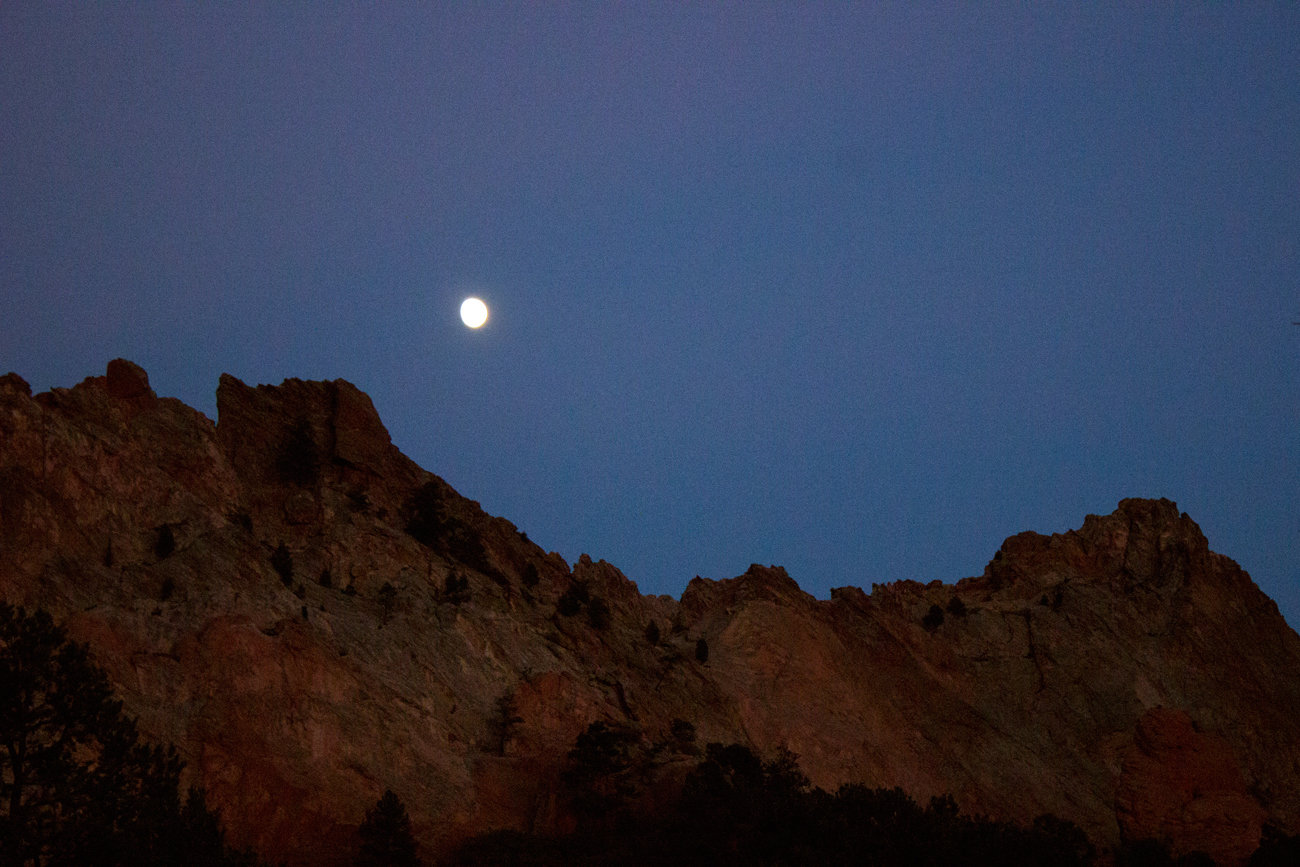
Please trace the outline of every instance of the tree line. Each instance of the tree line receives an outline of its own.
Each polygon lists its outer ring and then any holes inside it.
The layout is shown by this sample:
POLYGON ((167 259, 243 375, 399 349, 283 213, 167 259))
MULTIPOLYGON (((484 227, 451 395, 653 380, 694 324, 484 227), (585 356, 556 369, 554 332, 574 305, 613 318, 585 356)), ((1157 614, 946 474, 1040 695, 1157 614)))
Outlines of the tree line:
MULTIPOLYGON (((635 729, 605 722, 592 723, 577 739, 563 775, 567 799, 579 822, 570 834, 547 835, 494 831, 471 839, 452 857, 451 864, 544 867, 617 864, 638 867, 829 865, 876 867, 1089 867, 1099 859, 1095 846, 1077 825, 1053 815, 1041 815, 1027 825, 962 814, 951 796, 935 797, 921 805, 902 790, 847 783, 832 793, 810 785, 794 754, 784 751, 765 761, 746 745, 709 743, 690 772, 674 804, 650 816, 636 808, 639 786, 647 779, 646 764, 658 761, 665 747, 682 756, 696 754, 693 726, 675 720, 672 737, 662 744, 644 745, 635 729)), ((1215 861, 1200 851, 1174 857, 1166 840, 1126 840, 1112 854, 1116 867, 1210 867, 1215 861)), ((1300 864, 1300 838, 1268 829, 1249 867, 1279 867, 1300 864)))

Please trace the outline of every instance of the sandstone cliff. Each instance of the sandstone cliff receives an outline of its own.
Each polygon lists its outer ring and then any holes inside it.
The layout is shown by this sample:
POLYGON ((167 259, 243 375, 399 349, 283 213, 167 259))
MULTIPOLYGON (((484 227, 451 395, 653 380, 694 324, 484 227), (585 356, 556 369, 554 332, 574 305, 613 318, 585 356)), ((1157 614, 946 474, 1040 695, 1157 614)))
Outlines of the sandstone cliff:
POLYGON ((176 744, 238 841, 288 864, 345 864, 363 811, 388 787, 401 795, 429 854, 483 829, 564 827, 564 809, 554 793, 565 754, 586 724, 600 719, 633 724, 648 741, 669 739, 674 718, 693 722, 700 740, 741 741, 764 753, 790 748, 815 784, 901 785, 917 798, 951 791, 964 809, 1022 821, 1046 811, 1076 821, 1104 848, 1125 837, 1166 837, 1177 851, 1206 850, 1222 864, 1243 864, 1266 821, 1292 833, 1300 830, 1300 639, 1238 565, 1211 550, 1196 524, 1168 501, 1126 500, 1109 516, 1088 516, 1081 529, 1049 537, 1025 532, 1006 541, 980 576, 949 584, 903 582, 813 599, 780 568, 755 566, 735 580, 693 580, 680 599, 645 596, 612 565, 583 558, 571 567, 407 459, 393 446, 368 397, 343 380, 251 387, 224 375, 217 392, 219 422, 153 392, 142 369, 117 359, 104 376, 35 396, 15 373, 0 379, 0 598, 49 609, 93 649, 144 732, 176 744), (709 645, 707 663, 695 658, 700 637, 709 645))

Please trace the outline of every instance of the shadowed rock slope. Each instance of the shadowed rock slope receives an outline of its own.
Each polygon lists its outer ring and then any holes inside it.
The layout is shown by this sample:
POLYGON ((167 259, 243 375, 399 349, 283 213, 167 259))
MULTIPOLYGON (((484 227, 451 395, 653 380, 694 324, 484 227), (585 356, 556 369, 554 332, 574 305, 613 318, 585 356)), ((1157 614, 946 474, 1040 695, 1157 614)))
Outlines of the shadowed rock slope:
MULTIPOLYGON (((693 722, 700 741, 744 742, 764 754, 790 748, 815 785, 900 785, 917 799, 951 791, 963 809, 1018 821, 1047 811, 1077 822, 1103 849, 1124 838, 1163 837, 1179 852, 1206 850, 1222 864, 1243 864, 1265 823, 1300 831, 1300 641, 1273 604, 1232 560, 1212 552, 1196 524, 1168 501, 1131 500, 1065 534, 1011 536, 980 575, 948 585, 907 582, 836 590, 827 602, 808 596, 781 568, 756 566, 731 581, 693 580, 680 599, 645 596, 612 565, 583 558, 571 567, 410 461, 395 448, 367 396, 342 380, 252 387, 223 375, 217 394, 219 422, 152 391, 142 369, 117 359, 102 376, 35 396, 15 373, 0 379, 0 598, 49 610, 92 648, 144 733, 176 744, 238 843, 290 864, 346 864, 364 811, 389 787, 403 797, 426 855, 488 828, 564 829, 569 821, 558 784, 566 753, 590 721, 633 725, 646 742, 671 742, 673 719, 693 722)), ((685 770, 686 757, 662 761, 658 775, 666 787, 685 770)))

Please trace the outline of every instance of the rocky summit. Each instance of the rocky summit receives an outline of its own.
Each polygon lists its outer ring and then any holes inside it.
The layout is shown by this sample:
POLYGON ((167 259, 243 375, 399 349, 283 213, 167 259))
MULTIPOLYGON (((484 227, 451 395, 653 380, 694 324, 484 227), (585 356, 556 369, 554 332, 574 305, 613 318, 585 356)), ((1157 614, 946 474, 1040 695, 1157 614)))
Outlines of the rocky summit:
MULTIPOLYGON (((389 788, 406 803, 423 853, 431 857, 486 829, 563 830, 572 821, 558 792, 566 755, 594 720, 628 727, 647 743, 671 743, 692 725, 698 742, 739 742, 768 757, 788 748, 815 785, 899 786, 917 799, 950 792, 962 810, 1022 822, 1047 812, 1079 824, 1103 852, 1125 840, 1162 838, 1178 853, 1204 851, 1222 865, 1244 864, 1266 826, 1300 832, 1300 638, 1235 562, 1212 551, 1195 522, 1167 500, 1130 500, 1062 535, 1019 534, 1006 540, 980 575, 949 584, 904 582, 839 590, 815 600, 779 567, 756 565, 732 580, 692 580, 680 599, 645 595, 613 565, 585 557, 570 566, 399 453, 367 396, 342 380, 252 387, 223 375, 217 393, 218 421, 153 392, 143 369, 116 359, 103 375, 35 396, 18 374, 0 378, 0 598, 49 611, 90 648, 144 733, 175 745, 237 842, 273 863, 347 864, 365 811, 389 788)), ((684 755, 660 761, 648 802, 684 775, 684 755)))

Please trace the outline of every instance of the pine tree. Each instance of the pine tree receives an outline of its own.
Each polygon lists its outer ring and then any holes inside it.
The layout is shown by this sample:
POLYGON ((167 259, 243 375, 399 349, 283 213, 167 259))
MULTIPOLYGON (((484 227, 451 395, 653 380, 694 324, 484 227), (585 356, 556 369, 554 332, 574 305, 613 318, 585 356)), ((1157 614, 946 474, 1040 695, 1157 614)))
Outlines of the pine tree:
POLYGON ((375 806, 368 810, 359 831, 361 842, 360 852, 355 862, 358 867, 419 867, 422 861, 417 857, 409 817, 402 801, 392 790, 386 790, 375 806))
POLYGON ((182 764, 174 749, 141 742, 134 722, 123 714, 103 672, 90 659, 85 647, 71 641, 45 611, 28 612, 0 602, 0 867, 87 865, 92 867, 244 864, 251 860, 225 850, 216 821, 198 799, 182 808, 177 787, 182 764), (206 823, 216 834, 192 835, 206 823))

